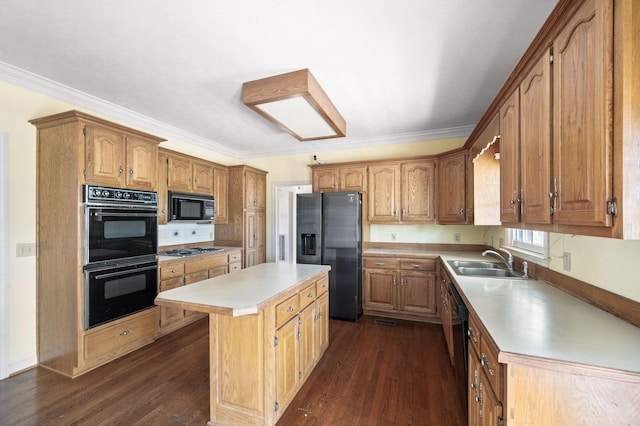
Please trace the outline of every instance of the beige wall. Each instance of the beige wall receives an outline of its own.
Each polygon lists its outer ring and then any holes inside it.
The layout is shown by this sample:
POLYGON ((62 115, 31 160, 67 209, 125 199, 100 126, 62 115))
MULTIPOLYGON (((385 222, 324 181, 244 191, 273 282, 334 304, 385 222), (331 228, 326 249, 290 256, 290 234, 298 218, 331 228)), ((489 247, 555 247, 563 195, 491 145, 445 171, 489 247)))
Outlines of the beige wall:
MULTIPOLYGON (((9 371, 13 372, 33 365, 36 361, 35 257, 16 258, 15 253, 16 244, 35 242, 35 176, 35 146, 36 130, 27 120, 73 109, 83 109, 0 81, 0 130, 9 134, 9 289, 9 371)), ((610 240, 586 237, 560 236, 560 241, 557 235, 551 237, 552 255, 568 251, 572 252, 572 270, 570 275, 640 302, 640 282, 630 266, 640 258, 640 242, 610 240)), ((171 139, 164 146, 227 165, 243 163, 268 171, 267 188, 268 193, 267 236, 269 242, 272 238, 273 217, 271 192, 273 184, 279 182, 311 182, 311 173, 307 165, 312 163, 312 154, 291 155, 248 160, 237 160, 171 139)), ((502 233, 501 228, 491 227, 420 225, 377 225, 371 227, 371 239, 375 241, 393 241, 393 233, 397 242, 432 242, 453 243, 454 234, 460 234, 462 243, 486 243, 492 232, 502 233)), ((371 149, 356 149, 318 153, 319 157, 328 163, 345 161, 368 160, 434 154, 458 147, 463 143, 463 138, 376 147, 371 149)), ((551 269, 562 270, 562 259, 552 258, 551 269)), ((272 248, 268 243, 268 260, 273 259, 272 248)))

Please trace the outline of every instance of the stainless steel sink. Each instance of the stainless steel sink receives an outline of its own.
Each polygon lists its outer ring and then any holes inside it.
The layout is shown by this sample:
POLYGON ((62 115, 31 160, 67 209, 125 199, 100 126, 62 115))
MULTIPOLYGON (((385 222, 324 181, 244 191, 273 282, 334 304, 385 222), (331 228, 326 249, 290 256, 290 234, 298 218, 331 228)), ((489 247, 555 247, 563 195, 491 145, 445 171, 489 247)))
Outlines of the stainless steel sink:
POLYGON ((497 268, 504 268, 504 266, 500 263, 485 261, 475 261, 453 260, 447 261, 452 267, 457 268, 461 267, 470 268, 485 268, 483 269, 492 268, 490 269, 497 268))
POLYGON ((529 279, 529 277, 525 277, 522 272, 516 271, 510 271, 505 268, 503 264, 491 262, 473 261, 467 261, 451 260, 448 262, 452 267, 457 275, 474 277, 501 278, 510 279, 529 279))

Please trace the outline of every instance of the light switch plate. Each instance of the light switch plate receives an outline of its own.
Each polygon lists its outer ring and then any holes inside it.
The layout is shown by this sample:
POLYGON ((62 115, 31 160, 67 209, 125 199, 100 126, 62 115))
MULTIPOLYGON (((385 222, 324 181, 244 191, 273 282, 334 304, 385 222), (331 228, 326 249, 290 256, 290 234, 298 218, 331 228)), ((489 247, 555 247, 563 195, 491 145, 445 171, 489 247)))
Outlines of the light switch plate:
POLYGON ((563 252, 563 270, 568 271, 572 270, 571 269, 571 254, 568 252, 563 252))
POLYGON ((36 244, 34 243, 20 243, 16 244, 16 257, 24 257, 35 256, 36 254, 36 244))

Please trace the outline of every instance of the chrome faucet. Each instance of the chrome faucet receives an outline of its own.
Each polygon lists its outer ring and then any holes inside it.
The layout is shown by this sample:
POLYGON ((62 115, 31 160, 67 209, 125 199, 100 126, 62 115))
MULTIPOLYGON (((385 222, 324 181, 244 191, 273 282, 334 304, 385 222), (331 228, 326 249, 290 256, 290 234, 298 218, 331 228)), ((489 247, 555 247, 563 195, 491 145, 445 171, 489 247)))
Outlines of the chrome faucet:
POLYGON ((509 271, 513 271, 513 255, 507 250, 503 247, 498 250, 504 251, 503 252, 507 253, 509 259, 505 259, 505 257, 496 251, 494 250, 486 250, 482 252, 482 256, 487 256, 485 255, 491 254, 499 258, 507 267, 509 271))

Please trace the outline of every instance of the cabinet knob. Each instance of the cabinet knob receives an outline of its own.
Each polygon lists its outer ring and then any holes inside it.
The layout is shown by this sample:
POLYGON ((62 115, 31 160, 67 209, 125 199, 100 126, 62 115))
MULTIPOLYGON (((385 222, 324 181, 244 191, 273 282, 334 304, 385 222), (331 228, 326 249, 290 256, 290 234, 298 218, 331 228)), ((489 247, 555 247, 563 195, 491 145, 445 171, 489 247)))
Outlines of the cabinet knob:
POLYGON ((131 177, 134 173, 133 169, 131 167, 129 170, 129 174, 131 177))
POLYGON ((121 335, 119 336, 125 336, 129 334, 130 332, 129 330, 125 330, 119 334, 121 335))
POLYGON ((118 171, 118 176, 122 176, 121 175, 123 171, 123 170, 122 166, 119 166, 118 171))

